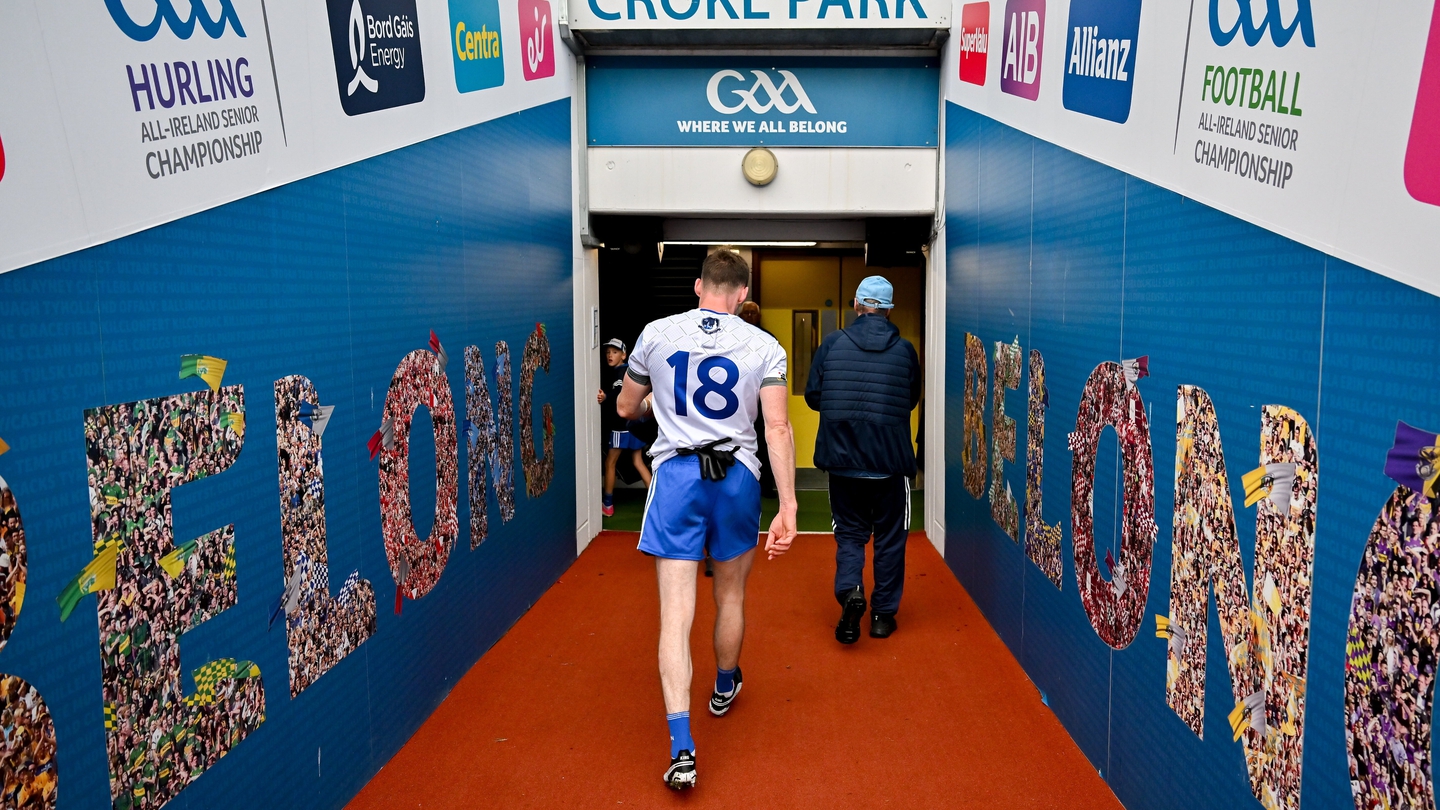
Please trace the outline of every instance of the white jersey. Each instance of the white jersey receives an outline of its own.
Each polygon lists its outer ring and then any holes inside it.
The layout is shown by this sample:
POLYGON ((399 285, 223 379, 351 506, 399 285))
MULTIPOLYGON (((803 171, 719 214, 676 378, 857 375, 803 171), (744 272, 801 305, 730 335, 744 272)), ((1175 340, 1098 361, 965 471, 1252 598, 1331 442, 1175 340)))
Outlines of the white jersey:
POLYGON ((786 384, 786 355, 774 337, 736 316, 702 309, 696 309, 649 323, 643 331, 629 360, 628 374, 640 382, 651 385, 654 393, 653 409, 660 433, 650 452, 656 467, 675 456, 677 449, 696 447, 721 439, 731 439, 740 447, 735 457, 759 477, 758 447, 754 424, 760 412, 759 391, 764 386, 786 384))

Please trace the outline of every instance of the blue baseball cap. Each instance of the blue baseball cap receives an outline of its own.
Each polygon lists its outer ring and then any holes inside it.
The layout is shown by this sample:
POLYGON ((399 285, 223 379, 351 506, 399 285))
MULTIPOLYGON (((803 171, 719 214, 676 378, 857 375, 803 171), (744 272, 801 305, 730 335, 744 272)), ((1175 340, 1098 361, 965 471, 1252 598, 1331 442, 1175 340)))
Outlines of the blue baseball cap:
POLYGON ((874 275, 862 280, 856 292, 855 297, 860 305, 878 309, 893 309, 893 288, 890 282, 882 276, 874 275))

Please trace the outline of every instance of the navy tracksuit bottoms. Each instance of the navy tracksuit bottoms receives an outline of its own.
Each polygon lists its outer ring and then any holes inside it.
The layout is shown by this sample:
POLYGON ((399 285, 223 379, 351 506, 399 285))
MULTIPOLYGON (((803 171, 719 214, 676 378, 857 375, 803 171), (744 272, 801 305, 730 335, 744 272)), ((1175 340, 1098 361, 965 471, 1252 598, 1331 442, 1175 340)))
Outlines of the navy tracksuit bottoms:
POLYGON ((870 601, 873 612, 892 614, 898 611, 903 589, 906 544, 910 521, 910 481, 902 475, 880 479, 865 479, 831 475, 829 479, 829 496, 837 545, 835 587, 836 597, 863 584, 863 574, 866 558, 865 546, 874 534, 874 587, 870 601))

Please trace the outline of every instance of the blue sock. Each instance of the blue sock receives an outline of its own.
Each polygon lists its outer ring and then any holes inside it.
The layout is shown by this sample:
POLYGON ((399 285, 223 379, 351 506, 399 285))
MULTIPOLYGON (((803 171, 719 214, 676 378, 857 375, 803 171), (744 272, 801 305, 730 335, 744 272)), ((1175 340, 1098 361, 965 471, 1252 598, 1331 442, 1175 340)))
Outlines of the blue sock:
POLYGON ((723 669, 717 669, 717 674, 715 690, 718 693, 727 695, 734 690, 734 677, 738 667, 727 670, 723 669))
POLYGON ((602 504, 605 506, 609 506, 613 505, 613 494, 602 494, 602 504))
POLYGON ((667 715, 671 744, 671 753, 672 759, 683 750, 688 750, 694 753, 694 743, 691 737, 690 726, 690 715, 688 711, 667 715))

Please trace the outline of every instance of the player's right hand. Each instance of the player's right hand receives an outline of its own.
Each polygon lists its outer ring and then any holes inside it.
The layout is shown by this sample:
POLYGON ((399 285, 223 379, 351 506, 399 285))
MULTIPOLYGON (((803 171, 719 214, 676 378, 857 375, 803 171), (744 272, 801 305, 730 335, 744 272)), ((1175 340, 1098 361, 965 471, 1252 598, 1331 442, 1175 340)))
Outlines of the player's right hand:
POLYGON ((796 505, 791 505, 780 509, 771 524, 765 547, 768 555, 768 559, 772 560, 788 551, 797 534, 796 523, 796 505))
POLYGON ((597 404, 603 404, 606 398, 606 395, 603 390, 597 390, 597 404))

